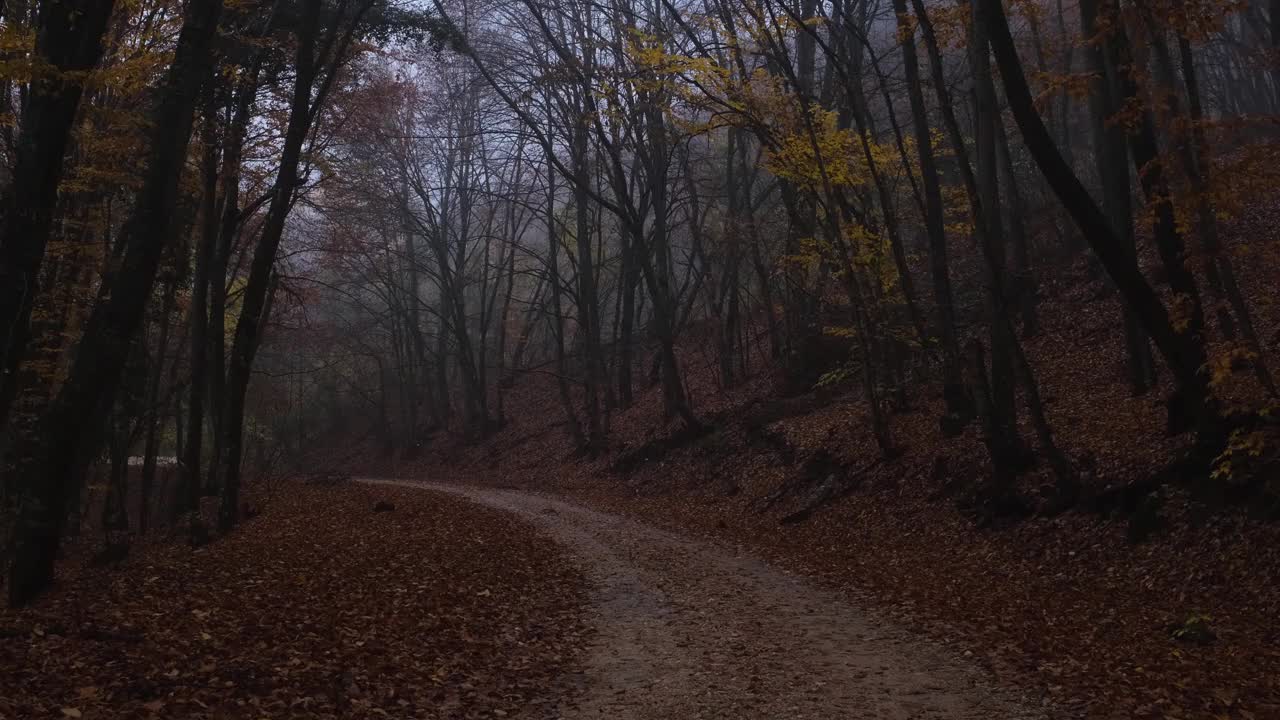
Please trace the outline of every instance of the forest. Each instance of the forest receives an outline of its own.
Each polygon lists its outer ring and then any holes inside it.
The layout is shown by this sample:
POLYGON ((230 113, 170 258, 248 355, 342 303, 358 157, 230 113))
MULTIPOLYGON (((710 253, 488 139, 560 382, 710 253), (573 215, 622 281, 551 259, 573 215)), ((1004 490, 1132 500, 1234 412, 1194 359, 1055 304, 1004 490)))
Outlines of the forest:
MULTIPOLYGON (((963 710, 939 700, 938 717, 1066 717, 1280 717, 1280 552, 1280 210, 1280 0, 0 0, 0 585, 11 608, 0 615, 0 717, 375 717, 551 717, 564 674, 591 663, 626 616, 589 629, 594 592, 647 593, 667 582, 642 574, 616 588, 564 558, 598 551, 595 532, 672 564, 658 527, 721 538, 812 576, 815 588, 861 588, 931 642, 960 642, 1001 688, 1042 688, 1033 701, 996 692, 963 710), (241 667, 243 653, 284 651, 300 635, 185 651, 183 664, 210 668, 208 683, 165 674, 194 612, 206 642, 257 623, 245 594, 275 583, 274 555, 298 568, 272 602, 317 625, 373 617, 387 655, 422 631, 401 601, 453 608, 435 625, 442 661, 415 655, 415 692, 380 687, 364 648, 270 686, 267 668, 332 653, 327 643, 241 667), (127 669, 81 678, 115 643, 129 646, 127 669), (372 478, 432 482, 431 492, 354 481, 372 478), (523 635, 484 640, 498 614, 523 635), (579 506, 617 514, 617 538, 579 506), (412 572, 439 582, 383 592, 412 572), (500 549, 490 556, 469 544, 486 531, 500 549), (578 502, 537 507, 528 490, 578 502)), ((897 717, 867 698, 910 694, 892 672, 884 687, 816 700, 810 715, 767 704, 764 685, 727 690, 713 717, 897 717)), ((704 546, 705 572, 677 564, 659 574, 695 598, 747 572, 704 546)), ((567 717, 693 717, 692 704, 649 707, 593 698, 591 682, 567 717)), ((752 575, 762 604, 784 596, 782 579, 752 575)), ((785 628, 749 641, 791 648, 785 628)), ((856 639, 861 616, 832 619, 856 639)), ((867 646, 867 657, 899 658, 898 649, 867 646)))

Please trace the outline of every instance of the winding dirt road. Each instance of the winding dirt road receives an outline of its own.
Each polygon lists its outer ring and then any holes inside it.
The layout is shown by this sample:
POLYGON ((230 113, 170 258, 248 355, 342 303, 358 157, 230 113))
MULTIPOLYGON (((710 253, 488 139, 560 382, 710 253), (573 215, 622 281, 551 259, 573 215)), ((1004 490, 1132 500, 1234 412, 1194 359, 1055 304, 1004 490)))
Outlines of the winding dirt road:
POLYGON ((523 492, 398 481, 367 480, 451 493, 528 518, 567 548, 581 564, 593 586, 590 622, 596 630, 574 693, 558 708, 561 719, 631 720, 801 720, 945 718, 949 720, 1039 719, 1048 715, 1027 699, 994 686, 964 660, 813 584, 725 548, 559 500, 523 492))

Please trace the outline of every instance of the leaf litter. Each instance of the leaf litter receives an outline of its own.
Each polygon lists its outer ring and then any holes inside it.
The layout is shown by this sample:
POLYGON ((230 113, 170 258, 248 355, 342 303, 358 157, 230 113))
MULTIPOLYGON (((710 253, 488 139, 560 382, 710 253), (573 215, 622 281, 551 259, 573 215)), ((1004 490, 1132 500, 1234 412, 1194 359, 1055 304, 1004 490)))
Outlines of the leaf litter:
POLYGON ((0 610, 0 719, 38 718, 491 718, 539 708, 546 717, 564 691, 559 681, 576 666, 584 641, 584 578, 550 539, 511 515, 446 496, 396 488, 372 488, 352 483, 322 488, 295 483, 268 505, 264 514, 218 542, 194 551, 175 541, 140 544, 122 567, 106 570, 67 563, 53 592, 29 610, 0 610), (373 513, 374 503, 390 500, 396 511, 373 513))
MULTIPOLYGON (((1020 485, 1033 513, 1019 522, 982 527, 962 506, 960 492, 990 472, 976 429, 951 439, 940 436, 942 402, 936 386, 913 387, 909 408, 891 418, 904 454, 879 463, 860 397, 829 387, 794 397, 779 389, 777 367, 753 359, 751 376, 732 389, 719 386, 712 342, 691 328, 678 351, 695 411, 715 429, 691 442, 673 442, 681 430, 666 419, 658 386, 643 387, 631 408, 613 413, 610 447, 586 458, 567 440, 560 414, 545 411, 559 401, 553 379, 527 374, 504 397, 508 425, 479 446, 444 438, 414 461, 388 463, 380 471, 389 476, 549 492, 585 505, 673 530, 729 543, 837 588, 857 590, 901 623, 957 648, 1003 684, 1035 688, 1043 701, 1073 718, 1201 718, 1280 719, 1280 526, 1240 509, 1213 510, 1182 485, 1164 486, 1158 494, 1161 528, 1140 545, 1128 538, 1126 513, 1080 506, 1062 515, 1036 512, 1039 494, 1053 483, 1045 464, 1029 472, 1020 485), (819 457, 845 478, 839 493, 801 522, 784 525, 821 481, 802 472, 819 457), (750 419, 771 405, 787 409, 756 428, 750 419), (1210 629, 1203 642, 1187 641, 1199 621, 1210 629)), ((1133 397, 1124 379, 1124 343, 1118 305, 1083 265, 1046 281, 1042 336, 1026 343, 1058 441, 1079 467, 1084 492, 1099 497, 1153 477, 1185 448, 1187 440, 1163 434, 1169 379, 1145 396, 1133 397)), ((1241 278, 1272 348, 1280 347, 1280 306, 1274 301, 1274 262, 1242 266, 1241 278)), ((1248 223, 1269 248, 1280 247, 1274 212, 1248 223)), ((342 451, 366 473, 378 472, 369 451, 347 446, 342 451)))

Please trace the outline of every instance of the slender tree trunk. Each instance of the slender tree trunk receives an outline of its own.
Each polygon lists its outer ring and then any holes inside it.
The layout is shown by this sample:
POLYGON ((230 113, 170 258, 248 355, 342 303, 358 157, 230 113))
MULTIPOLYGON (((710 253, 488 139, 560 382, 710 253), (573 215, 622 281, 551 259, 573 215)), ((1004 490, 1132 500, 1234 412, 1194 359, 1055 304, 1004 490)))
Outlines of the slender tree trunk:
POLYGON ((139 327, 167 239, 172 236, 172 217, 192 126, 195 104, 203 79, 209 75, 212 42, 222 8, 222 0, 192 0, 185 7, 183 28, 153 116, 151 143, 146 174, 134 211, 122 230, 122 252, 113 279, 102 287, 66 382, 42 420, 43 431, 37 446, 23 455, 31 459, 24 471, 25 501, 15 529, 15 556, 10 572, 10 604, 24 606, 46 588, 51 581, 66 517, 99 441, 103 407, 115 391, 131 343, 139 327))
POLYGON ((621 313, 619 335, 619 354, 617 374, 619 406, 624 409, 630 407, 633 402, 634 330, 636 311, 635 295, 640 276, 639 261, 635 256, 636 248, 628 239, 623 239, 622 268, 620 275, 621 313))
POLYGON ((317 78, 315 48, 320 19, 321 0, 307 0, 298 32, 297 69, 293 87, 293 99, 271 200, 241 299, 241 309, 227 369, 227 385, 219 433, 223 439, 223 458, 221 462, 221 504, 218 517, 219 528, 225 532, 236 525, 238 519, 244 398, 258 345, 275 262, 275 257, 298 183, 298 165, 302 157, 302 147, 311 128, 311 95, 317 78))
MULTIPOLYGON (((420 304, 417 250, 413 230, 406 221, 402 231, 404 239, 404 268, 407 277, 405 323, 408 327, 405 340, 405 357, 408 391, 401 400, 407 405, 407 439, 410 447, 416 447, 418 443, 418 417, 417 408, 419 400, 418 364, 422 354, 416 350, 420 347, 412 341, 420 337, 418 330, 421 321, 419 309, 420 304)), ((407 199, 401 206, 407 207, 407 199)))
MULTIPOLYGON (((1265 360, 1265 355, 1255 327, 1250 309, 1238 284, 1231 256, 1222 248, 1216 219, 1208 194, 1211 187, 1212 169, 1211 153, 1203 128, 1204 119, 1197 72, 1191 43, 1187 37, 1181 35, 1178 40, 1181 69, 1186 86, 1192 142, 1187 145, 1184 157, 1185 168, 1197 206, 1197 224, 1204 249, 1209 257, 1208 270, 1211 283, 1226 299, 1233 312, 1246 346, 1253 355, 1251 361, 1260 384, 1274 398, 1277 394, 1276 385, 1265 360)), ((1223 311, 1219 323, 1229 340, 1234 335, 1231 315, 1223 311)), ((1280 20, 1273 16, 1272 21, 1274 27, 1280 27, 1280 20)), ((1272 13, 1280 9, 1280 4, 1272 4, 1272 13)), ((1280 57, 1274 61, 1280 68, 1280 57)))
POLYGON ((107 444, 109 465, 108 482, 103 501, 100 523, 108 542, 114 544, 114 540, 129 529, 129 524, 126 501, 129 465, 130 435, 130 419, 125 412, 117 412, 109 423, 107 444))
MULTIPOLYGON (((219 485, 219 476, 225 443, 222 430, 226 395, 226 354, 227 278, 232 250, 240 223, 240 188, 241 164, 252 101, 257 92, 261 61, 258 55, 240 82, 231 124, 224 140, 221 175, 223 189, 220 204, 221 215, 216 244, 210 259, 208 282, 209 305, 206 349, 193 348, 193 352, 207 353, 207 398, 206 407, 213 445, 204 486, 205 494, 216 495, 219 485)), ((188 500, 193 508, 199 503, 198 468, 188 470, 195 474, 197 486, 191 490, 196 494, 188 500)), ((197 424, 192 422, 193 431, 197 424)))
POLYGON ((1210 399, 1206 380, 1200 371, 1207 358, 1201 337, 1175 330, 1168 310, 1134 263, 1130 262, 1119 239, 1107 220, 1056 148, 1035 107, 1000 0, 978 0, 987 9, 991 22, 990 44, 995 55, 1010 106, 1028 149, 1050 186, 1071 215, 1145 330, 1153 340, 1175 376, 1181 395, 1182 410, 1198 422, 1208 444, 1217 446, 1222 440, 1220 418, 1210 399))
POLYGON ((1275 90, 1280 93, 1280 0, 1270 0, 1268 7, 1270 37, 1271 65, 1271 79, 1275 90))
POLYGON ((190 306, 188 314, 190 336, 189 398, 187 412, 189 434, 178 468, 183 477, 181 487, 185 489, 184 510, 195 513, 199 509, 202 454, 204 434, 205 399, 209 369, 209 321, 208 296, 211 283, 223 284, 224 280, 221 276, 211 277, 211 267, 214 263, 220 231, 216 200, 218 171, 216 144, 213 125, 213 110, 210 108, 205 126, 203 168, 203 191, 201 211, 202 222, 200 242, 197 249, 190 306))
MULTIPOLYGON (((1136 266, 1137 258, 1130 187, 1129 148, 1124 128, 1118 124, 1108 126, 1108 120, 1120 110, 1121 97, 1119 72, 1111 40, 1099 36, 1097 0, 1080 0, 1081 30, 1090 41, 1085 54, 1095 78, 1089 98, 1089 104, 1095 164, 1100 183, 1102 206, 1116 235, 1120 238, 1128 261, 1136 266)), ((1130 387, 1134 395, 1143 395, 1155 382, 1155 369, 1147 338, 1130 308, 1122 301, 1121 308, 1125 333, 1130 387)))
POLYGON ((1026 208, 1015 172, 1003 119, 998 112, 995 117, 997 148, 1000 156, 1001 172, 1008 202, 1008 221, 1013 251, 1016 276, 1011 286, 1011 302, 1016 304, 1023 323, 1022 338, 1033 338, 1039 334, 1038 302, 1038 283, 1031 265, 1029 239, 1024 220, 1026 208))
MULTIPOLYGON (((640 250, 640 262, 653 300, 655 329, 658 336, 664 403, 668 416, 679 415, 691 428, 701 425, 689 405, 675 352, 676 314, 675 298, 670 285, 671 266, 668 227, 668 156, 665 121, 655 98, 649 98, 646 103, 645 115, 648 144, 646 160, 653 213, 652 236, 648 243, 651 254, 640 250)), ((645 239, 642 233, 635 233, 632 243, 639 248, 645 248, 645 239)))
MULTIPOLYGON (((361 12, 353 18, 333 17, 322 48, 330 65, 318 91, 316 86, 320 71, 316 55, 322 0, 306 0, 301 11, 295 67, 295 79, 289 119, 272 196, 241 300, 242 304, 228 366, 226 396, 221 432, 225 445, 219 526, 224 533, 238 521, 244 398, 266 315, 268 300, 275 285, 274 262, 299 182, 299 165, 306 137, 325 100, 325 95, 342 60, 361 12)), ((361 6, 366 10, 372 2, 365 0, 361 6)))
POLYGON ((103 53, 102 41, 115 0, 64 0, 41 3, 36 23, 34 59, 51 65, 47 76, 37 74, 22 110, 11 182, 0 201, 0 433, 4 430, 10 407, 17 394, 17 372, 30 337, 31 315, 37 290, 38 277, 53 223, 58 187, 62 175, 64 158, 84 87, 83 74, 97 65, 103 53))
POLYGON ((521 324, 521 331, 518 337, 508 365, 508 382, 514 382, 514 377, 525 368, 524 358, 540 318, 546 314, 547 301, 544 294, 547 283, 547 272, 538 273, 538 282, 524 312, 521 324))
POLYGON ((1204 315, 1198 283, 1185 262, 1186 251, 1185 242, 1174 214, 1168 183, 1151 112, 1140 95, 1135 76, 1132 48, 1122 25, 1118 25, 1107 37, 1106 51, 1116 69, 1128 69, 1117 74, 1122 106, 1139 108, 1138 119, 1130 131, 1130 147, 1135 168, 1147 203, 1154 208, 1155 224, 1153 233, 1157 250, 1168 278, 1170 287, 1177 296, 1180 323, 1186 327, 1185 334, 1203 347, 1204 315))
MULTIPOLYGON (((1021 443, 1017 433, 1016 385, 1012 347, 1014 340, 1011 324, 1006 323, 1009 301, 1004 281, 1006 250, 1003 224, 1000 209, 997 137, 998 132, 996 95, 992 77, 988 48, 989 19, 983 6, 975 0, 971 0, 972 16, 970 52, 977 101, 975 106, 977 178, 981 206, 984 212, 978 230, 987 260, 987 289, 990 341, 990 417, 988 421, 993 464, 1016 464, 1016 457, 1021 451, 1021 443)), ((1010 478, 1010 471, 997 471, 997 477, 1010 478)), ((978 368, 985 375, 986 369, 978 368)))
MULTIPOLYGON (((240 504, 240 490, 243 467, 244 436, 243 432, 246 395, 248 387, 249 370, 238 371, 234 352, 229 376, 223 428, 225 432, 223 478, 219 507, 218 522, 220 532, 227 533, 239 522, 240 504)), ((263 325, 269 319, 271 307, 278 284, 278 276, 273 272, 269 278, 259 320, 263 325)), ((242 349, 242 357, 248 357, 251 368, 252 357, 256 354, 258 338, 254 340, 252 346, 242 349)))
MULTIPOLYGON (((174 363, 170 368, 169 386, 175 389, 172 394, 172 410, 174 421, 175 457, 181 459, 185 456, 184 430, 182 393, 184 389, 178 375, 178 364, 174 363)), ((181 486, 173 487, 182 481, 178 476, 182 468, 175 466, 170 471, 163 474, 162 482, 157 494, 160 499, 160 507, 167 510, 165 516, 171 525, 173 524, 182 504, 178 496, 183 490, 181 486)))
MULTIPOLYGON (((584 115, 581 125, 573 129, 574 200, 575 204, 578 293, 578 314, 579 330, 583 338, 583 373, 587 422, 587 446, 594 452, 602 448, 605 441, 602 428, 599 390, 604 374, 599 344, 600 328, 591 237, 589 198, 590 169, 588 163, 588 126, 584 115)), ((579 106, 578 111, 584 113, 584 109, 579 106)))
POLYGON ((552 302, 551 333, 553 337, 556 366, 556 375, 557 385, 571 439, 579 447, 586 445, 586 438, 577 417, 568 381, 568 371, 565 353, 563 312, 561 299, 562 291, 559 270, 559 235, 556 229, 555 207, 556 177, 555 168, 548 157, 547 170, 547 201, 546 222, 548 237, 548 268, 552 302))
POLYGON ((505 425, 504 388, 508 381, 507 349, 510 318, 510 309, 514 292, 515 264, 517 236, 516 228, 510 228, 510 244, 504 269, 506 282, 499 322, 499 334, 496 352, 498 384, 497 389, 496 408, 497 422, 505 425))
POLYGON ((908 95, 911 111, 925 205, 925 221, 929 244, 929 258, 940 342, 943 355, 944 385, 943 395, 949 419, 948 426, 957 430, 967 423, 974 410, 963 380, 963 364, 957 339, 945 227, 945 214, 940 181, 932 145, 932 135, 923 94, 914 37, 906 33, 912 27, 905 0, 894 0, 894 10, 897 15, 908 95))
POLYGON ((149 519, 148 502, 153 490, 156 473, 159 441, 158 430, 163 416, 160 405, 160 390, 165 368, 165 356, 169 342, 172 316, 179 279, 176 275, 167 280, 161 311, 161 324, 157 347, 146 396, 146 433, 140 491, 142 502, 139 518, 139 534, 146 534, 149 519))

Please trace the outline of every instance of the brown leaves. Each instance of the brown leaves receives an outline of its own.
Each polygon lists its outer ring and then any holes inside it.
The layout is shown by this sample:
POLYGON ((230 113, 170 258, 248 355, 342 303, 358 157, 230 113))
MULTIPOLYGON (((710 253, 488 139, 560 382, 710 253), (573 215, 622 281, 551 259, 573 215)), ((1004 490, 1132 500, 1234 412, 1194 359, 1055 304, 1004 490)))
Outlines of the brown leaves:
POLYGON ((552 696, 554 678, 578 651, 582 580, 548 540, 511 516, 424 491, 347 485, 333 488, 298 488, 236 533, 194 553, 182 546, 137 547, 133 557, 120 571, 80 570, 61 580, 62 588, 34 609, 0 612, 0 627, 16 628, 0 640, 0 717, 133 718, 385 717, 442 718, 491 717, 552 696), (395 501, 395 513, 370 512, 378 499, 395 501))
MULTIPOLYGON (((824 451, 850 468, 864 467, 876 451, 865 429, 865 404, 845 395, 767 424, 768 437, 795 450, 795 462, 788 462, 767 443, 745 437, 743 422, 755 405, 777 397, 766 382, 770 368, 756 368, 749 383, 725 391, 715 385, 715 364, 689 339, 682 359, 695 408, 719 427, 705 442, 689 444, 620 476, 609 470, 623 454, 667 437, 658 390, 641 393, 631 409, 613 416, 612 450, 592 462, 566 461, 573 453, 556 423, 554 382, 536 377, 524 379, 506 395, 509 428, 480 447, 438 448, 441 456, 425 460, 434 476, 558 492, 593 506, 689 533, 718 536, 792 569, 819 576, 836 587, 856 589, 910 627, 953 645, 1002 680, 1028 689, 1069 717, 1280 717, 1280 600, 1280 529, 1229 513, 1204 518, 1183 491, 1168 491, 1161 512, 1170 527, 1146 544, 1130 548, 1120 519, 1079 511, 981 533, 957 512, 949 487, 984 476, 986 459, 975 429, 951 440, 939 436, 940 403, 931 386, 917 388, 914 411, 893 416, 894 433, 910 444, 906 455, 871 471, 853 492, 797 525, 781 530, 776 521, 806 496, 796 491, 770 506, 765 501, 778 489, 794 483, 807 458, 824 451), (1194 612, 1210 615, 1221 638, 1212 645, 1186 647, 1170 638, 1169 628, 1194 612), (946 458, 939 474, 933 460, 946 458)), ((1096 492, 1150 477, 1177 455, 1185 439, 1163 437, 1165 386, 1135 399, 1124 381, 1124 346, 1119 306, 1081 266, 1044 281, 1043 335, 1027 344, 1058 440, 1075 458, 1087 489, 1096 492)), ((1273 262, 1240 265, 1243 283, 1268 327, 1277 327, 1273 262)), ((1239 236, 1275 248, 1280 214, 1271 209, 1239 236)), ((1031 471, 1021 486, 1030 496, 1052 483, 1044 471, 1031 471)))

